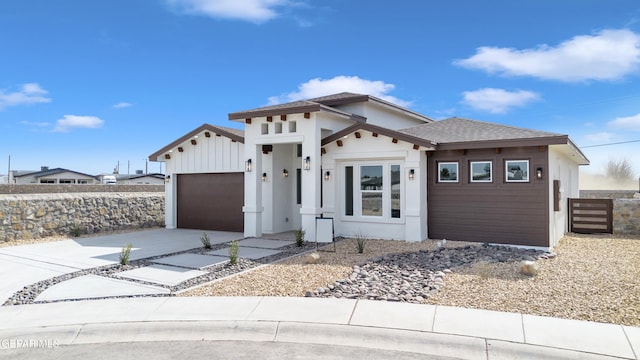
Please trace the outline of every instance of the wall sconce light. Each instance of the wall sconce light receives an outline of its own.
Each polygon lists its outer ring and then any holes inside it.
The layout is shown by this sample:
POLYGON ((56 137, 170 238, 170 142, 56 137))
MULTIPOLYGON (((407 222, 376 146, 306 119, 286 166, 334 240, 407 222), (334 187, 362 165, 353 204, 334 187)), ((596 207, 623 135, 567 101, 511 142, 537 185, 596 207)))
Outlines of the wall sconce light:
POLYGON ((325 181, 329 181, 331 176, 330 171, 326 171, 324 177, 325 181))
POLYGON ((310 156, 307 156, 303 161, 303 166, 304 170, 310 170, 310 156))
POLYGON ((415 176, 415 171, 414 169, 410 169, 409 172, 409 180, 414 180, 415 176))
POLYGON ((171 176, 170 175, 166 175, 165 179, 165 183, 169 183, 171 179, 171 176))
POLYGON ((245 161, 245 171, 247 172, 251 172, 252 170, 252 161, 253 160, 249 159, 245 161))
POLYGON ((267 174, 266 172, 262 174, 262 181, 265 182, 267 181, 267 174))
POLYGON ((287 178, 289 175, 288 171, 285 169, 283 169, 282 176, 285 178, 287 178))
POLYGON ((539 166, 536 170, 536 178, 538 179, 542 179, 543 177, 543 169, 540 167, 539 166))

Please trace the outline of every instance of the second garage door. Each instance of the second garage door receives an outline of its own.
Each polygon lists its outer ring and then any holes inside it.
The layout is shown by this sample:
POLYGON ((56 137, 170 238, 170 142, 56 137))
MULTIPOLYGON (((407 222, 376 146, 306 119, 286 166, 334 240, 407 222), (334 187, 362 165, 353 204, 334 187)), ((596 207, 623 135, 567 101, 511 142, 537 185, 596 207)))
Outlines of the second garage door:
POLYGON ((244 201, 244 173, 238 173, 181 174, 177 176, 177 228, 201 229, 206 230, 234 231, 243 232, 243 214, 242 209, 244 201))

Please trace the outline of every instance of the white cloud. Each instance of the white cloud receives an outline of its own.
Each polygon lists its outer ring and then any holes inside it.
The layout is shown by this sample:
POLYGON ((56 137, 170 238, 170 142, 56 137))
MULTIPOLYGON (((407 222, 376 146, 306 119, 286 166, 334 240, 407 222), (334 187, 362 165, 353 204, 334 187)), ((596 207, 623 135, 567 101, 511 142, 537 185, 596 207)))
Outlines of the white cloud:
POLYGON ((115 109, 120 109, 130 107, 134 105, 131 103, 125 102, 121 102, 116 104, 115 104, 111 107, 115 109))
POLYGON ((521 90, 511 92, 503 89, 491 88, 484 88, 473 91, 469 91, 463 92, 463 99, 462 103, 475 109, 489 112, 499 114, 505 113, 515 107, 522 107, 533 101, 537 101, 541 98, 537 93, 521 90))
POLYGON ((11 92, 7 92, 3 90, 0 90, 0 110, 10 106, 14 106, 41 103, 47 103, 51 101, 51 98, 46 97, 47 91, 41 88, 39 84, 35 83, 27 83, 22 85, 18 91, 11 92))
POLYGON ((585 135, 585 140, 589 142, 596 143, 602 143, 611 141, 614 138, 615 134, 613 133, 605 132, 601 132, 599 133, 589 134, 585 135))
POLYGON ((541 45, 535 48, 520 50, 511 48, 483 47, 478 48, 476 54, 466 59, 457 60, 453 63, 466 68, 482 70, 486 72, 509 76, 529 76, 543 79, 573 82, 591 80, 615 80, 637 71, 640 65, 640 35, 628 30, 610 30, 602 30, 594 35, 586 35, 576 36, 553 47, 546 45, 541 45))
POLYGON ((382 81, 373 81, 360 78, 356 76, 337 76, 330 79, 315 78, 299 85, 297 91, 278 96, 268 97, 269 104, 272 105, 299 100, 303 100, 344 92, 349 92, 374 96, 386 101, 402 106, 408 106, 412 103, 397 98, 387 94, 395 88, 395 85, 386 83, 382 81))
POLYGON ((620 117, 608 122, 608 125, 613 128, 625 130, 630 131, 640 131, 640 113, 632 116, 626 117, 620 117))
POLYGON ((37 122, 25 121, 21 121, 20 124, 33 127, 40 127, 38 128, 50 126, 50 123, 46 122, 37 122))
POLYGON ((278 13, 275 8, 281 6, 289 5, 289 0, 166 0, 169 5, 184 13, 196 15, 202 15, 214 18, 226 18, 242 20, 258 23, 267 21, 277 17, 278 13))
POLYGON ((104 124, 104 120, 97 117, 91 116, 87 116, 65 115, 64 118, 57 120, 55 128, 52 130, 55 132, 67 132, 73 129, 78 128, 99 128, 104 124))

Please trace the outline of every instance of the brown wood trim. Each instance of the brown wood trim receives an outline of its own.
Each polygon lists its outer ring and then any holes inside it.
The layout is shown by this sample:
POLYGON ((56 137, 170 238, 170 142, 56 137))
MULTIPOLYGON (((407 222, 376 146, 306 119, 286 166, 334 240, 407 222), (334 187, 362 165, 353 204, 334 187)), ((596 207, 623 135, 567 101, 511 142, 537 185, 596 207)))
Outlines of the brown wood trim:
POLYGON ((210 138, 211 137, 211 133, 209 131, 205 131, 204 134, 206 138, 210 138))
POLYGON ((251 124, 252 120, 251 118, 245 118, 245 123, 247 124, 251 124))
POLYGON ((287 115, 285 114, 281 115, 280 116, 280 120, 282 121, 286 121, 287 119, 287 115))
POLYGON ((224 128, 215 126, 208 124, 204 124, 199 127, 195 129, 183 136, 174 141, 168 145, 157 151, 149 156, 149 160, 154 161, 158 161, 158 157, 160 157, 165 153, 171 150, 190 139, 204 131, 209 131, 216 134, 216 136, 224 136, 232 140, 242 143, 244 143, 244 137, 242 136, 224 129, 224 128))
POLYGON ((184 150, 182 147, 178 147, 178 151, 181 152, 185 151, 184 150))
POLYGON ((195 139, 191 139, 190 141, 192 145, 197 145, 197 141, 195 139))
POLYGON ((361 136, 360 132, 356 132, 354 133, 356 138, 360 139, 361 137, 361 136))
POLYGON ((304 116, 305 119, 309 119, 311 117, 310 112, 305 112, 303 116, 304 116))
POLYGON ((414 144, 413 147, 414 150, 419 150, 419 146, 420 147, 418 144, 414 144))
POLYGON ((267 116, 266 119, 267 122, 271 122, 273 121, 273 117, 271 116, 267 116))
POLYGON ((170 154, 165 154, 165 159, 168 159, 166 160, 170 159, 171 159, 171 158, 170 154))
POLYGON ((327 152, 325 148, 323 148, 325 147, 321 148, 321 155, 327 154, 325 153, 327 152))
POLYGON ((378 133, 373 132, 372 135, 374 137, 378 137, 378 133))
POLYGON ((556 212, 560 211, 560 200, 561 196, 560 191, 560 180, 553 180, 553 184, 554 204, 554 211, 556 212))
POLYGON ((343 145, 343 144, 342 140, 337 140, 336 142, 338 147, 342 147, 343 145))
POLYGON ((322 104, 316 104, 312 103, 304 105, 287 107, 274 107, 263 109, 259 109, 240 112, 230 113, 228 115, 228 120, 239 120, 239 119, 252 117, 253 118, 260 117, 273 116, 277 116, 285 114, 292 114, 308 112, 316 112, 321 110, 322 104))
POLYGON ((352 133, 359 130, 364 130, 372 133, 381 134, 394 139, 404 141, 413 144, 419 144, 422 146, 429 148, 435 148, 436 144, 428 140, 393 130, 366 123, 360 123, 360 122, 330 135, 322 139, 322 145, 328 144, 352 133))
POLYGON ((398 144, 398 139, 396 138, 392 138, 392 143, 396 144, 397 142, 398 144))

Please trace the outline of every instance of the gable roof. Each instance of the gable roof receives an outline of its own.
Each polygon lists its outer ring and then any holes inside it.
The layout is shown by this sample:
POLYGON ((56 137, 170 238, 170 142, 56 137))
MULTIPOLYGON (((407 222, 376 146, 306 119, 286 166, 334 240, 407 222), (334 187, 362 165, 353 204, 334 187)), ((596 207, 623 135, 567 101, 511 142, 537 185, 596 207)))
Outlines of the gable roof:
POLYGON ((340 110, 335 108, 335 106, 366 102, 371 102, 400 111, 426 122, 434 121, 423 115, 392 103, 372 96, 346 92, 334 94, 315 98, 268 106, 228 114, 229 120, 237 120, 256 117, 284 115, 296 113, 315 112, 323 111, 330 112, 344 116, 354 121, 366 121, 366 117, 340 110))
POLYGON ((359 130, 365 130, 374 133, 383 135, 416 145, 422 146, 432 150, 435 150, 435 143, 427 139, 403 133, 397 131, 367 123, 357 123, 353 125, 332 134, 322 139, 321 144, 323 146, 340 139, 359 130))
POLYGON ((150 161, 158 161, 158 157, 159 157, 170 150, 199 134, 205 131, 209 131, 228 138, 237 142, 244 143, 244 131, 237 129, 219 126, 215 126, 208 124, 203 124, 197 128, 150 155, 149 158, 150 161))
POLYGON ((67 169, 61 168, 56 168, 50 169, 45 170, 28 172, 19 174, 17 173, 13 175, 13 177, 34 176, 35 178, 39 178, 58 174, 67 172, 84 176, 96 179, 98 178, 96 176, 83 173, 67 169))

